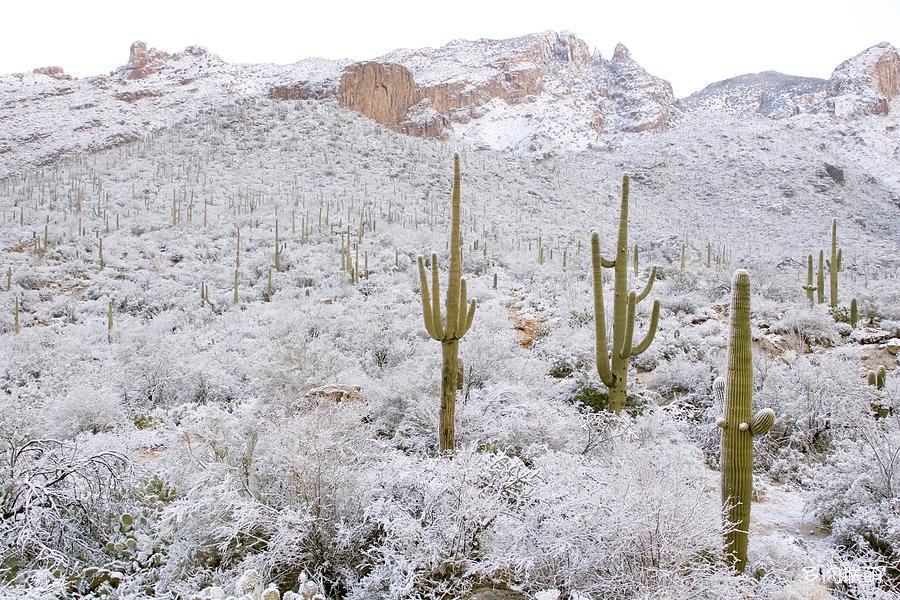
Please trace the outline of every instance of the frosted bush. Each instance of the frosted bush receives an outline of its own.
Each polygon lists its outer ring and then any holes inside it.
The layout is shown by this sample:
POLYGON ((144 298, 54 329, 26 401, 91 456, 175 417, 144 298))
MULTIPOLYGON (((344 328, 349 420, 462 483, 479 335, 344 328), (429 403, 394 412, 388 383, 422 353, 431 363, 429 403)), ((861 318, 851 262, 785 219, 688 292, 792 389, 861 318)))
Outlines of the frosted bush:
POLYGON ((119 398, 110 390, 103 387, 99 389, 85 386, 76 386, 67 393, 65 397, 51 401, 45 411, 49 431, 52 435, 65 438, 72 437, 82 432, 94 433, 109 430, 125 421, 125 414, 119 398))
POLYGON ((653 382, 661 395, 666 396, 702 393, 706 388, 713 377, 708 363, 692 361, 683 355, 678 355, 672 359, 661 362, 653 372, 653 382))
POLYGON ((833 321, 829 315, 822 308, 818 307, 814 310, 804 309, 788 309, 780 320, 771 327, 773 332, 780 333, 788 337, 789 343, 796 347, 797 351, 801 353, 804 343, 807 347, 812 345, 821 346, 832 346, 837 339, 833 321))

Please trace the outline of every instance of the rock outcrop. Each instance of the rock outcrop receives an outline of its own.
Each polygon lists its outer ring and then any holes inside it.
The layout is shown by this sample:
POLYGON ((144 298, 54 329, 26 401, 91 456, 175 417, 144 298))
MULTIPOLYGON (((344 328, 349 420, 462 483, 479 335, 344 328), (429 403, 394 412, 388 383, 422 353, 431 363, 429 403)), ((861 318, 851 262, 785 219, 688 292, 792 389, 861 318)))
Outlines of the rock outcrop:
POLYGON ((131 45, 128 63, 117 72, 119 77, 130 80, 142 79, 158 72, 162 69, 170 57, 168 53, 162 52, 152 48, 148 49, 147 44, 141 41, 136 41, 131 45))
POLYGON ((343 71, 338 90, 338 99, 341 106, 351 109, 392 128, 399 129, 400 124, 406 120, 409 109, 421 100, 422 95, 415 83, 411 72, 400 64, 375 62, 363 62, 348 66, 343 71))
POLYGON ((591 53, 586 43, 569 33, 546 32, 509 40, 454 41, 438 49, 398 50, 375 61, 351 64, 342 71, 337 97, 341 106, 354 110, 395 130, 416 135, 443 137, 453 130, 477 127, 473 121, 499 115, 528 122, 521 139, 513 140, 514 145, 536 154, 552 149, 538 110, 558 110, 547 105, 563 106, 570 122, 562 127, 576 129, 575 134, 584 138, 586 148, 602 133, 661 131, 667 128, 681 111, 668 83, 649 74, 634 61, 624 46, 618 46, 611 62, 591 53))
POLYGON ((58 66, 50 66, 33 69, 33 74, 45 75, 57 80, 64 80, 68 81, 73 80, 71 76, 65 73, 63 68, 58 66))
POLYGON ((826 97, 822 108, 840 118, 854 118, 868 114, 883 115, 888 113, 890 101, 900 93, 900 54, 890 43, 881 43, 871 47, 837 67, 825 85, 826 97))

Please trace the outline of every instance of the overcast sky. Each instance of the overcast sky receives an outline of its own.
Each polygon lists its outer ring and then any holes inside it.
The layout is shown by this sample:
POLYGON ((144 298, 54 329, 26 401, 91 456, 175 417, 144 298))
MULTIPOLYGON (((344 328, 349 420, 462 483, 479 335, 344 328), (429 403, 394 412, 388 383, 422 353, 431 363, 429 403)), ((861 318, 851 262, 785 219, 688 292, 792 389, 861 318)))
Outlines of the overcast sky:
POLYGON ((5 0, 0 3, 0 15, 5 25, 0 36, 0 73, 23 72, 42 66, 58 65, 74 76, 102 75, 127 62, 129 45, 137 39, 171 53, 190 45, 202 45, 229 62, 289 63, 308 57, 371 59, 397 48, 438 47, 453 39, 506 38, 548 30, 571 31, 609 58, 617 42, 623 42, 646 70, 670 81, 680 98, 713 82, 744 73, 775 70, 791 74, 827 78, 838 63, 883 40, 900 46, 900 0, 653 0, 519 1, 471 0, 437 1, 247 0, 237 3, 229 1, 151 0, 146 2, 123 0, 5 0))

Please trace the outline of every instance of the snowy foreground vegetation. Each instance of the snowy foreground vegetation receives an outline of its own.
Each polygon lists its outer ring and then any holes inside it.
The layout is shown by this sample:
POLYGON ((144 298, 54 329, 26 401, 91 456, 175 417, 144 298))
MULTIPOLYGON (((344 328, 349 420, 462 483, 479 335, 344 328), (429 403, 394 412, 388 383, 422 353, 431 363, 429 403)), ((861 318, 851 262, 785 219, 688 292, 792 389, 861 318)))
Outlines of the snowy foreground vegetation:
MULTIPOLYGON (((766 138, 751 123, 689 128, 677 146, 666 135, 636 136, 617 150, 532 162, 482 150, 462 149, 463 271, 479 310, 460 347, 464 378, 456 406, 456 450, 450 457, 437 452, 441 353, 423 325, 416 255, 437 252, 445 279, 453 148, 444 143, 402 137, 325 101, 244 104, 157 133, 138 142, 0 180, 0 243, 4 249, 0 293, 0 596, 7 598, 347 598, 351 599, 850 598, 896 598, 900 589, 900 379, 896 374, 900 300, 896 207, 883 198, 857 204, 858 179, 826 193, 804 190, 821 164, 810 133, 809 159, 790 171, 744 156, 745 140, 798 154, 807 134, 793 131, 796 149, 766 138), (739 267, 751 272, 754 402, 778 414, 773 430, 757 440, 748 570, 733 574, 723 558, 718 464, 720 415, 711 384, 724 370, 731 274, 739 267), (617 417, 604 409, 609 397, 596 371, 589 239, 596 227, 608 255, 618 217, 619 181, 632 172, 631 241, 640 248, 633 289, 659 267, 651 297, 662 300, 658 330, 648 350, 632 360, 625 410, 617 417), (824 304, 806 302, 806 255, 829 249, 832 215, 843 254, 837 309, 824 304), (867 372, 886 365, 884 388, 867 384, 867 372), (858 324, 850 326, 850 298, 858 301, 858 324), (724 172, 730 177, 725 193, 715 189, 724 172)), ((636 337, 649 322, 648 301, 637 308, 636 337)))

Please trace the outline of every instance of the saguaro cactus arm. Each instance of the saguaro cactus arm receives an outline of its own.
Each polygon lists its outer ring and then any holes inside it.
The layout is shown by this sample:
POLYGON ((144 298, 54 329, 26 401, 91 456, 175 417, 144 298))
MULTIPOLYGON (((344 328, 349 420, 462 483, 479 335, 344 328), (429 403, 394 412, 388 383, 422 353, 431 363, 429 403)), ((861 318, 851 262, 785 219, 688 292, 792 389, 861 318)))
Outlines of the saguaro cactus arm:
POLYGON ((641 354, 647 350, 654 339, 658 325, 660 306, 660 300, 655 299, 651 311, 651 317, 647 332, 643 340, 638 345, 633 347, 631 352, 631 356, 636 356, 641 354))
POLYGON ((603 296, 601 267, 604 266, 600 251, 599 233, 595 231, 591 236, 591 244, 594 296, 595 332, 596 365, 601 381, 608 387, 612 387, 614 383, 611 373, 607 343, 604 300, 603 296))

